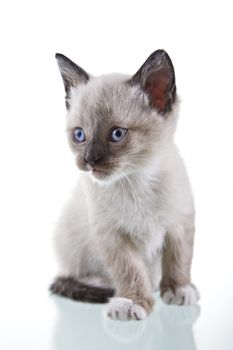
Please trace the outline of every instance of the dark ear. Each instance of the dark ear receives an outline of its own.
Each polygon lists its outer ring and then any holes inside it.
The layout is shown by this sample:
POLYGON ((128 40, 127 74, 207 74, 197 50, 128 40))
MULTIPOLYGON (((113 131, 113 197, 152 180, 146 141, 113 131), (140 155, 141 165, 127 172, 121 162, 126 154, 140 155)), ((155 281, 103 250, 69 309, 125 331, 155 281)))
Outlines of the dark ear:
POLYGON ((59 68, 63 81, 65 89, 66 95, 66 106, 68 110, 70 106, 69 102, 70 100, 70 91, 72 87, 76 87, 80 84, 84 84, 88 82, 89 78, 88 74, 80 67, 64 55, 58 53, 54 56, 56 57, 59 68))
POLYGON ((168 54, 163 50, 157 50, 149 56, 147 60, 132 78, 130 82, 132 84, 140 84, 143 91, 148 95, 151 106, 158 110, 159 114, 164 114, 170 111, 175 100, 176 96, 175 74, 173 65, 171 60, 168 54))

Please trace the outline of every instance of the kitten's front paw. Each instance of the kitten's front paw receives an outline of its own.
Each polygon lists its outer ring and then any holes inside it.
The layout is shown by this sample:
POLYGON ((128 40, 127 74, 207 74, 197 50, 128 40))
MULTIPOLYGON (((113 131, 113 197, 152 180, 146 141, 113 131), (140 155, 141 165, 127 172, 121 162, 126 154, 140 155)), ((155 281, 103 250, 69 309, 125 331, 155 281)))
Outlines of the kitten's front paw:
POLYGON ((181 287, 177 288, 174 293, 170 288, 162 293, 162 297, 163 301, 167 304, 182 305, 187 305, 196 304, 200 298, 200 296, 199 292, 195 286, 191 284, 181 287))
POLYGON ((131 320, 142 320, 146 318, 147 314, 146 310, 141 306, 137 304, 134 304, 132 300, 127 298, 117 297, 113 297, 110 301, 105 308, 104 313, 105 317, 112 320, 120 320, 124 321, 131 320))

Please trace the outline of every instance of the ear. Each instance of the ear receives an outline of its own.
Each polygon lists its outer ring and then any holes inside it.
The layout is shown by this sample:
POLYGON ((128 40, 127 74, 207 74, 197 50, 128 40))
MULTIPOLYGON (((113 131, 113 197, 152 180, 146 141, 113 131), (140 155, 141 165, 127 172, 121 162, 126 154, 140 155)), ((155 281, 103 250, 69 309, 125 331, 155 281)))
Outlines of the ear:
POLYGON ((58 53, 54 56, 56 57, 59 68, 63 81, 65 89, 66 95, 66 108, 69 109, 70 105, 71 88, 76 87, 80 84, 85 84, 87 83, 89 79, 89 75, 80 67, 68 58, 65 56, 59 53, 58 53))
POLYGON ((146 61, 132 78, 130 82, 132 84, 140 84, 143 91, 148 95, 151 106, 156 109, 159 113, 163 115, 167 112, 171 111, 173 103, 174 103, 176 96, 175 74, 173 65, 171 60, 168 54, 163 50, 157 50, 149 56, 149 57, 146 61))

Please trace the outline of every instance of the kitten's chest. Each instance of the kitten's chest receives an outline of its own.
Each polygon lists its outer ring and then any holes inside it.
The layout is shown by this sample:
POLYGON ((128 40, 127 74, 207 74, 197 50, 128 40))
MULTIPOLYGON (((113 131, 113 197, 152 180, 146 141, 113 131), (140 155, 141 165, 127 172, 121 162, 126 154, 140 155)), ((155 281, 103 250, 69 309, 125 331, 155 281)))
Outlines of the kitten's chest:
POLYGON ((114 222, 115 222, 126 230, 131 236, 139 247, 147 261, 152 261, 154 256, 156 256, 157 252, 162 248, 165 234, 165 227, 161 224, 160 215, 160 205, 155 193, 151 193, 147 190, 139 192, 137 197, 133 196, 129 196, 129 198, 119 198, 117 205, 117 209, 114 213, 114 222))
POLYGON ((104 189, 95 198, 95 221, 102 224, 110 225, 112 230, 115 228, 117 233, 119 228, 128 233, 139 248, 147 262, 153 261, 154 257, 161 248, 162 248, 166 229, 161 222, 162 209, 161 196, 157 195, 153 187, 147 186, 142 186, 133 188, 124 186, 116 188, 115 191, 104 189))
POLYGON ((151 229, 154 224, 155 218, 155 214, 152 205, 148 199, 144 195, 144 199, 141 194, 135 197, 129 196, 126 198, 119 198, 117 204, 117 209, 114 215, 116 220, 130 232, 139 231, 143 232, 146 230, 151 229))
POLYGON ((126 184, 122 184, 114 192, 105 194, 104 205, 104 211, 110 220, 116 225, 124 228, 128 232, 134 234, 140 233, 140 235, 144 233, 153 232, 160 226, 159 221, 159 200, 156 196, 156 194, 151 187, 144 185, 136 186, 126 186, 126 184))

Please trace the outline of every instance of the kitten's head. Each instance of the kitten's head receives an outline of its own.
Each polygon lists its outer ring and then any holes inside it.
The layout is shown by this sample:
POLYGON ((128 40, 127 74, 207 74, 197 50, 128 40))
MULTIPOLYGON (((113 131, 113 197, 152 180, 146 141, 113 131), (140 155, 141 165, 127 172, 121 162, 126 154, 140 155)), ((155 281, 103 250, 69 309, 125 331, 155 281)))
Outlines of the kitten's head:
POLYGON ((66 91, 67 123, 68 138, 77 163, 78 168, 91 174, 93 179, 101 181, 116 180, 131 173, 144 172, 159 156, 163 148, 172 137, 175 127, 176 116, 173 112, 176 96, 175 75, 172 63, 167 53, 163 49, 153 52, 133 77, 116 74, 97 77, 92 77, 80 67, 61 54, 56 54, 56 56, 66 91))

